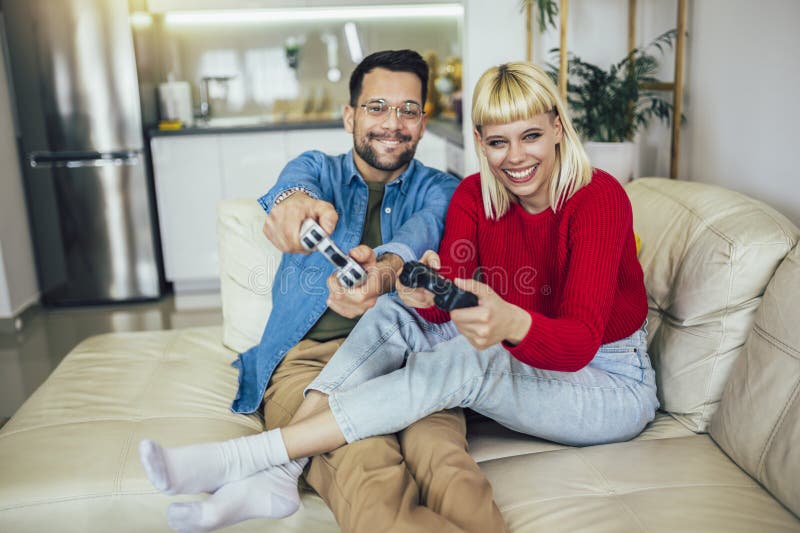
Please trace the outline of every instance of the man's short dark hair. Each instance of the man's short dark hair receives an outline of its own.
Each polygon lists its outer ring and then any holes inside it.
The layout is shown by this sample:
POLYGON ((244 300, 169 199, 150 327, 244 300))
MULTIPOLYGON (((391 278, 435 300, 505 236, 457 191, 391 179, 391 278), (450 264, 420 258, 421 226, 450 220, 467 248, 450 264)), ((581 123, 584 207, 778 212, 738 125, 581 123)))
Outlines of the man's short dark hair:
POLYGON ((429 66, 416 51, 405 49, 403 50, 391 50, 376 52, 365 57, 356 67, 351 75, 349 83, 350 97, 350 105, 355 107, 361 94, 364 75, 376 68, 381 68, 396 72, 407 72, 415 74, 421 81, 422 106, 426 102, 429 73, 429 66))

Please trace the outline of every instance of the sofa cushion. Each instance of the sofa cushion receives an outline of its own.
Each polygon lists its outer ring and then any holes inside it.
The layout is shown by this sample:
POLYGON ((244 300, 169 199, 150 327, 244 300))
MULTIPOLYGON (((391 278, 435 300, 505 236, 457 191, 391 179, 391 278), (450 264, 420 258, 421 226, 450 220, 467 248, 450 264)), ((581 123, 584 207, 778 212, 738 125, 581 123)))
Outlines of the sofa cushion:
POLYGON ((732 462, 706 434, 687 437, 630 442, 582 448, 569 448, 488 461, 480 464, 493 486, 495 499, 511 531, 516 533, 539 532, 551 533, 588 531, 593 533, 644 532, 656 533, 689 532, 785 532, 799 530, 800 522, 757 483, 732 462))
POLYGON ((712 419, 710 434, 733 460, 760 482, 790 509, 800 516, 800 405, 800 307, 800 246, 781 264, 769 285, 757 313, 753 330, 748 338, 743 355, 738 361, 725 388, 719 410, 712 419))
POLYGON ((221 291, 223 315, 223 344, 237 353, 244 352, 259 342, 272 307, 271 288, 282 254, 263 236, 262 229, 266 214, 255 200, 227 200, 219 203, 217 225, 219 245, 221 291))
POLYGON ((704 432, 716 408, 733 364, 741 351, 766 286, 781 261, 797 241, 798 229, 776 211, 762 203, 735 192, 709 185, 657 178, 637 179, 626 186, 633 207, 635 231, 640 234, 643 245, 639 257, 644 271, 649 303, 649 352, 655 368, 661 406, 693 431, 704 432))
MULTIPOLYGON (((35 393, 24 404, 0 432, 0 531, 14 533, 53 531, 79 533, 109 531, 134 533, 168 531, 165 514, 169 502, 199 497, 170 497, 160 494, 149 483, 140 464, 137 451, 138 442, 145 437, 154 438, 169 446, 232 438, 262 431, 262 422, 257 415, 236 415, 228 409, 236 388, 236 370, 229 365, 236 355, 222 346, 220 327, 144 333, 119 333, 89 338, 73 350, 35 393)), ((279 523, 261 520, 249 522, 236 531, 306 531, 339 531, 330 512, 319 497, 306 492, 303 496, 304 512, 279 523)))

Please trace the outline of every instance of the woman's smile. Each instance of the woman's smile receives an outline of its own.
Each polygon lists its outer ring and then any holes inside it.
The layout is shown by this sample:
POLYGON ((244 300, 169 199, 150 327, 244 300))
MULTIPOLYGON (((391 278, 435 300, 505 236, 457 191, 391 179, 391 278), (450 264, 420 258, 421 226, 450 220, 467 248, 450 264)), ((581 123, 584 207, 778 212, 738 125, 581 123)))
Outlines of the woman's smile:
POLYGON ((510 169, 510 168, 503 169, 506 174, 513 182, 521 184, 526 182, 534 177, 540 165, 539 163, 535 164, 535 165, 525 168, 510 169))

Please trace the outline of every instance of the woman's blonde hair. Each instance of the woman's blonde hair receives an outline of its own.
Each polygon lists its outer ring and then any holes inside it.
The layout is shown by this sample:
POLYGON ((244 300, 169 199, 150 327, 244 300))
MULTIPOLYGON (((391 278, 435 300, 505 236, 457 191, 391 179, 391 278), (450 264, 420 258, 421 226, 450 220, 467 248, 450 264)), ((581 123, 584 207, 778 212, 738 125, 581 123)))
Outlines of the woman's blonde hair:
MULTIPOLYGON (((521 62, 512 62, 490 68, 481 76, 476 85, 472 102, 472 121, 480 135, 482 126, 502 124, 529 119, 544 112, 560 117, 563 131, 562 139, 556 147, 555 164, 549 182, 550 206, 554 212, 579 189, 591 181, 592 170, 585 152, 558 93, 556 86, 545 72, 532 64, 521 62)), ((481 149, 480 142, 476 137, 475 146, 480 163, 481 186, 486 217, 490 219, 498 219, 506 213, 512 198, 505 186, 492 174, 486 157, 481 149)))

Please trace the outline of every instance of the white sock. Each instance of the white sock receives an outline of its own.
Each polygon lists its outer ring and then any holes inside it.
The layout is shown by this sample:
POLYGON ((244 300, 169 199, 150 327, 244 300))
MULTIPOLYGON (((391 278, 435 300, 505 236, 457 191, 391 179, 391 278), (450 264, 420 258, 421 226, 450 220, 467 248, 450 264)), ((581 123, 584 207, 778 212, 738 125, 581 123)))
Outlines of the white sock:
POLYGON ((185 533, 194 533, 205 532, 229 526, 242 521, 257 518, 284 518, 299 510, 300 498, 297 485, 299 478, 308 459, 301 459, 262 471, 245 479, 226 484, 204 502, 174 503, 169 506, 167 514, 168 525, 173 529, 185 533))
POLYGON ((150 440, 142 440, 139 447, 140 458, 146 473, 152 484, 161 491, 168 494, 192 494, 215 491, 224 484, 243 479, 268 468, 290 462, 279 428, 259 434, 220 442, 215 442, 175 448, 164 448, 150 440))

